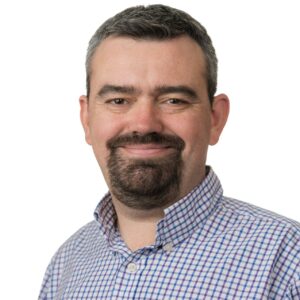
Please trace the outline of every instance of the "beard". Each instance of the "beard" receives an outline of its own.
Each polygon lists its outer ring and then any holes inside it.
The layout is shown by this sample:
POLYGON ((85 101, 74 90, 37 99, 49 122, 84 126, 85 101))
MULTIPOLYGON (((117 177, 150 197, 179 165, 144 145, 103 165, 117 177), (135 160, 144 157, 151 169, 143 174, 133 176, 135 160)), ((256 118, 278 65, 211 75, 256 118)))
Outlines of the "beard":
POLYGON ((137 209, 145 209, 162 208, 167 206, 175 200, 179 193, 183 164, 181 157, 182 151, 185 145, 183 140, 177 136, 154 133, 150 133, 145 135, 134 134, 121 136, 110 139, 107 143, 107 146, 110 151, 108 162, 108 169, 112 194, 121 202, 129 207, 137 209), (172 149, 169 154, 161 157, 146 159, 133 159, 122 157, 120 151, 120 147, 133 144, 157 144, 172 149))

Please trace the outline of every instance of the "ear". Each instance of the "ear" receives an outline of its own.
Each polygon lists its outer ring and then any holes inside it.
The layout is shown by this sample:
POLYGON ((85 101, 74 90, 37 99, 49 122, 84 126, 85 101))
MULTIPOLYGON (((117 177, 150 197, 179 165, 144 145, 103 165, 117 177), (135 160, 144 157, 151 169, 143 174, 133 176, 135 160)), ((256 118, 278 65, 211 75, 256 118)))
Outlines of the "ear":
POLYGON ((230 106, 228 97, 224 94, 221 94, 214 97, 214 100, 212 104, 211 121, 211 125, 210 140, 209 144, 211 145, 215 145, 218 141, 224 127, 226 123, 229 113, 229 108, 230 106))
POLYGON ((86 96, 82 95, 79 99, 80 105, 80 117, 81 121, 85 134, 85 139, 88 144, 91 145, 90 131, 89 122, 89 106, 88 99, 86 96))

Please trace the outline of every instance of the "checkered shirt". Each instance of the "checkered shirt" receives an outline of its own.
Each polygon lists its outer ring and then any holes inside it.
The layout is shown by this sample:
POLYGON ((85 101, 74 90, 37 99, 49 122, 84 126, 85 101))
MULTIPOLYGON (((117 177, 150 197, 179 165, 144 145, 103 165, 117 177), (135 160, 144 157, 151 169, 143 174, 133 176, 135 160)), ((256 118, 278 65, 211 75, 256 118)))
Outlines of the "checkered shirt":
POLYGON ((203 182, 186 196, 165 210, 165 216, 157 225, 156 241, 153 245, 131 252, 126 246, 115 226, 116 218, 110 194, 106 195, 98 205, 95 212, 95 220, 83 227, 63 244, 53 258, 46 272, 39 298, 40 300, 61 299, 123 299, 152 299, 218 299, 300 299, 300 224, 267 211, 239 201, 224 197, 221 185, 215 174, 211 169, 203 182))

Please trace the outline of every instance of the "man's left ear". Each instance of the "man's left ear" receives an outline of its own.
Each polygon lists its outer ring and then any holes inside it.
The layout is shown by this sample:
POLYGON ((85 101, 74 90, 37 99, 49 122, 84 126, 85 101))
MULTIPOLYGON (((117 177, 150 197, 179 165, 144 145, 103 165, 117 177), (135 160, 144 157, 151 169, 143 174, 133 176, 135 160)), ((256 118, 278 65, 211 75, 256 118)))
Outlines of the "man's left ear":
POLYGON ((209 144, 211 145, 215 145, 218 141, 222 131, 226 123, 229 114, 229 110, 230 106, 229 99, 225 94, 221 94, 214 97, 214 100, 212 104, 211 121, 211 126, 210 139, 209 144))

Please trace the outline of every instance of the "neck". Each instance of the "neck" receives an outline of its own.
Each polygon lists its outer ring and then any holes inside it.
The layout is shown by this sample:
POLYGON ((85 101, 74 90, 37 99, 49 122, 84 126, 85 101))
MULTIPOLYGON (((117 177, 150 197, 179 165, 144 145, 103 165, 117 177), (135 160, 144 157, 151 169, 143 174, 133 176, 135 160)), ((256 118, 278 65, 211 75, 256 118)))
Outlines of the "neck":
POLYGON ((174 201, 168 201, 166 206, 161 208, 151 209, 144 210, 131 208, 127 206, 121 202, 112 193, 112 200, 117 216, 117 222, 120 233, 127 246, 131 251, 135 251, 139 249, 144 247, 149 246, 155 243, 156 235, 157 225, 160 220, 164 218, 164 208, 168 207, 180 199, 187 194, 198 184, 202 181, 205 176, 205 169, 200 175, 200 180, 198 175, 194 177, 198 180, 191 180, 189 184, 187 183, 182 186, 187 187, 179 192, 174 193, 174 195, 170 195, 170 198, 174 201))
POLYGON ((164 213, 163 208, 154 209, 148 210, 140 210, 131 208, 126 206, 118 200, 113 197, 113 202, 116 212, 118 220, 118 227, 121 235, 127 246, 131 251, 135 251, 146 246, 149 246, 155 243, 157 223, 164 217, 164 213))

